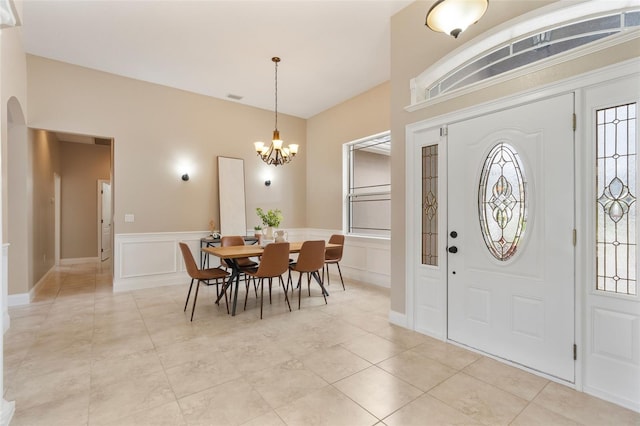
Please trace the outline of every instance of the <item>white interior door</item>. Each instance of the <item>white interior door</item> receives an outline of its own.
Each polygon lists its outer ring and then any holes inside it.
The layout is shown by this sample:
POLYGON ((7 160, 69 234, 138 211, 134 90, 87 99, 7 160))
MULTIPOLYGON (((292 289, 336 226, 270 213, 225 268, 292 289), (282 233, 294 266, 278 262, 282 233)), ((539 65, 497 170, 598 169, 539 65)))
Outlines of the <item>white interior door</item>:
POLYGON ((568 94, 472 119, 448 126, 448 339, 568 381, 574 382, 574 242, 573 95, 568 94))
POLYGON ((111 216, 111 186, 109 182, 102 181, 100 186, 101 198, 101 260, 103 261, 109 259, 112 251, 111 246, 112 235, 111 216))

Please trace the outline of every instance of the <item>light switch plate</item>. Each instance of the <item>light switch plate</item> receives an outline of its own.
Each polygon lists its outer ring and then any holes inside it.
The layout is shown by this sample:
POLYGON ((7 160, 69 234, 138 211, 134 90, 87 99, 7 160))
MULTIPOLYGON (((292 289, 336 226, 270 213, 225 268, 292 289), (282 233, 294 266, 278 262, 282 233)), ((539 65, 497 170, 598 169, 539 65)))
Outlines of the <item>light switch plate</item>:
POLYGON ((135 222, 135 219, 134 214, 125 214, 124 219, 125 222, 127 223, 131 223, 135 222))

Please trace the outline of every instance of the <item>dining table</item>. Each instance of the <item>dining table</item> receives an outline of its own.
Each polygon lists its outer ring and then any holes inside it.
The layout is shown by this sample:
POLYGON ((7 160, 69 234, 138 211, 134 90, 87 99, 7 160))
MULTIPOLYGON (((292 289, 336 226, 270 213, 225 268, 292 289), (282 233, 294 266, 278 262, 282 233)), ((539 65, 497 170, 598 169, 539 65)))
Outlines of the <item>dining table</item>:
MULTIPOLYGON (((264 247, 258 243, 254 245, 226 246, 227 247, 204 247, 200 249, 206 253, 217 257, 221 259, 226 259, 231 268, 231 273, 216 301, 216 305, 226 293, 227 289, 231 288, 233 300, 231 314, 234 317, 236 313, 237 299, 241 270, 237 263, 237 259, 251 257, 260 257, 264 251, 264 247), (235 280, 235 290, 232 288, 235 280)), ((299 253, 304 242, 289 242, 290 247, 289 250, 291 254, 299 253)), ((312 275, 320 285, 324 294, 329 295, 321 280, 317 272, 312 275)), ((325 249, 341 247, 339 244, 325 243, 325 249)))

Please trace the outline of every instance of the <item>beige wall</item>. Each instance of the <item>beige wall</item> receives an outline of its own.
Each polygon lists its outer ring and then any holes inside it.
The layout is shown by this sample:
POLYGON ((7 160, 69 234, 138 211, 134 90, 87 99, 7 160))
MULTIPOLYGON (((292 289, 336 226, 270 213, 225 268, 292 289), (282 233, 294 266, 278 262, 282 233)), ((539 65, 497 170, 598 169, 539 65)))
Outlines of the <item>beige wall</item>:
POLYGON ((98 179, 109 180, 111 167, 111 150, 109 146, 66 142, 60 142, 61 186, 61 259, 94 258, 98 257, 98 194, 98 179))
MULTIPOLYGON (((6 219, 2 220, 3 242, 7 242, 8 224, 6 220, 8 207, 7 198, 7 169, 8 109, 8 102, 13 96, 14 100, 13 114, 21 116, 13 118, 23 125, 26 121, 27 113, 26 60, 22 44, 20 27, 1 29, 0 34, 0 140, 2 144, 1 155, 2 197, 2 217, 6 219), (19 113, 16 109, 22 110, 19 113)), ((18 15, 22 16, 22 1, 15 3, 18 15)))
MULTIPOLYGON (((30 193, 31 188, 27 179, 31 169, 29 158, 30 147, 26 124, 27 109, 26 59, 22 44, 20 27, 1 29, 0 36, 0 164, 2 211, 2 242, 11 244, 9 248, 10 257, 8 290, 10 294, 28 292, 33 283, 31 265, 32 256, 29 242, 31 238, 30 193), (15 178, 9 179, 10 174, 9 165, 12 159, 21 161, 11 170, 15 178), (11 192, 16 199, 13 214, 9 210, 10 206, 9 199, 11 192), (10 233, 10 228, 16 231, 10 233)), ((16 2, 17 14, 22 16, 22 2, 16 2)))
POLYGON ((386 82, 360 95, 348 100, 310 118, 307 123, 308 158, 307 163, 307 227, 335 230, 342 229, 342 149, 345 143, 385 131, 390 130, 390 113, 389 109, 390 85, 386 82))
POLYGON ((405 313, 405 235, 407 231, 405 225, 405 127, 409 124, 524 91, 622 61, 640 56, 640 45, 635 41, 630 42, 549 68, 482 90, 411 113, 405 111, 404 107, 410 104, 409 80, 417 76, 447 53, 476 36, 514 17, 553 2, 545 1, 496 1, 491 3, 487 13, 478 24, 471 27, 456 40, 448 36, 431 32, 424 27, 424 16, 432 2, 415 2, 392 17, 391 24, 391 103, 392 163, 392 233, 391 310, 400 313, 405 313))
POLYGON ((31 130, 33 171, 32 175, 33 193, 33 222, 32 247, 33 283, 38 282, 55 263, 55 210, 54 172, 60 174, 60 157, 59 153, 60 145, 57 139, 54 135, 44 131, 31 130))
POLYGON ((285 167, 268 167, 254 154, 253 141, 270 139, 274 124, 273 112, 96 71, 38 57, 28 56, 29 123, 31 127, 114 138, 114 233, 207 230, 210 218, 218 219, 217 156, 244 158, 248 227, 257 222, 255 208, 280 208, 285 216, 281 227, 303 227, 306 221, 305 189, 306 183, 306 120, 279 114, 279 129, 285 143, 300 143, 300 152, 294 161, 285 167), (190 165, 190 182, 182 182, 180 166, 184 162, 190 165), (135 214, 135 223, 124 223, 125 212, 135 214), (263 183, 268 174, 273 184, 267 189, 263 183))

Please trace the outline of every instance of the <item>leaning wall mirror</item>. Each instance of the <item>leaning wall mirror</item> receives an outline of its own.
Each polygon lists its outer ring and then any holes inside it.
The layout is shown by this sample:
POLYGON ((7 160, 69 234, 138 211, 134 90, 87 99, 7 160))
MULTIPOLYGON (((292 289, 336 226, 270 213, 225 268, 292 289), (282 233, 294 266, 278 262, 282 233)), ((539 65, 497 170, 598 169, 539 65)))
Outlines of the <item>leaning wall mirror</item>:
POLYGON ((218 156, 218 163, 219 201, 220 213, 220 231, 222 235, 238 235, 245 236, 247 231, 246 220, 245 185, 244 176, 244 163, 243 159, 224 157, 218 156))

